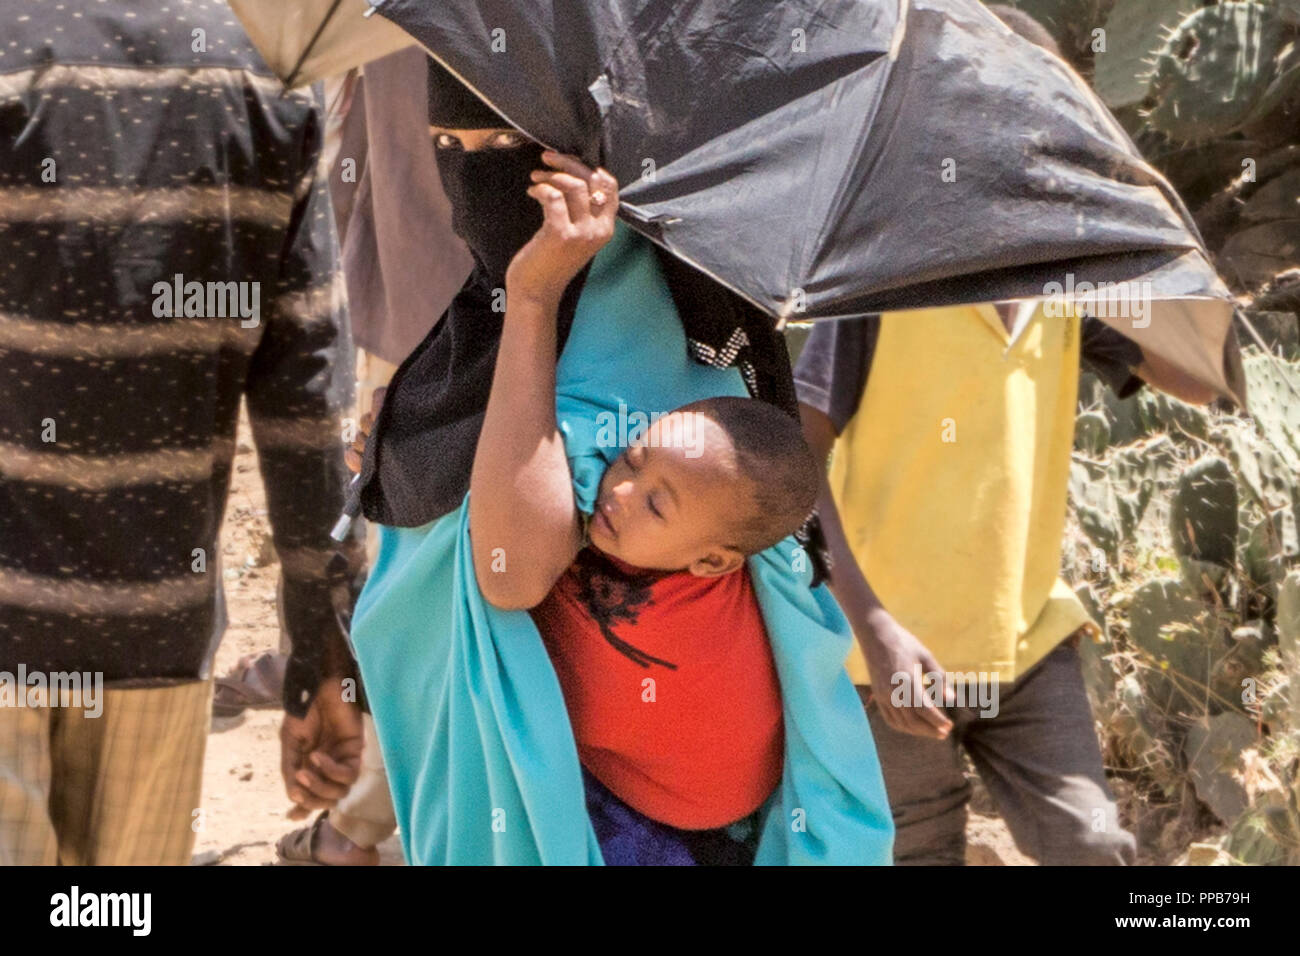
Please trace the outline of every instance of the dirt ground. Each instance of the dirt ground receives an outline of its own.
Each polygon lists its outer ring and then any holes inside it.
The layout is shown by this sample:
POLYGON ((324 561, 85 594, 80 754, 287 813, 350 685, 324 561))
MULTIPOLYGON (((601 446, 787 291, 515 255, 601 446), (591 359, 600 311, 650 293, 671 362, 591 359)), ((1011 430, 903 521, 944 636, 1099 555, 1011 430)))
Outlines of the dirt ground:
MULTIPOLYGON (((231 719, 215 720, 208 740, 202 802, 202 827, 197 836, 193 863, 207 865, 266 865, 275 863, 275 841, 301 824, 286 819, 289 804, 279 772, 279 711, 258 710, 231 719)), ((274 597, 279 567, 271 547, 264 494, 246 417, 242 415, 233 478, 222 534, 221 549, 224 583, 230 622, 217 656, 214 673, 227 673, 243 655, 276 649, 281 641, 274 597)), ((981 812, 983 801, 977 796, 968 829, 968 863, 980 865, 1029 865, 1029 861, 1017 851, 1004 824, 995 816, 981 812)), ((403 860, 395 836, 379 847, 384 864, 400 865, 403 860)))
MULTIPOLYGON (((286 815, 290 807, 279 772, 279 726, 282 713, 277 710, 256 710, 229 719, 214 719, 207 746, 202 803, 203 822, 195 843, 195 864, 262 865, 275 863, 275 842, 284 834, 304 824, 289 820, 286 815)), ((226 674, 242 656, 278 648, 281 638, 276 609, 276 583, 280 569, 271 546, 264 491, 246 415, 241 415, 233 478, 221 537, 221 556, 229 622, 213 668, 216 674, 226 674)), ((401 863, 401 851, 395 836, 381 847, 381 856, 388 863, 401 863)))

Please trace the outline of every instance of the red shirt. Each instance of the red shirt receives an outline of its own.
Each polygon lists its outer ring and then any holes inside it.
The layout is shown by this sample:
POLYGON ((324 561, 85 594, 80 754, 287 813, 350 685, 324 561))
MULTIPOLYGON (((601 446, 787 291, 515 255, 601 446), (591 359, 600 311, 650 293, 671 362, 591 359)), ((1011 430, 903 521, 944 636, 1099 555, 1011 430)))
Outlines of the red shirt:
POLYGON ((582 764, 615 795, 646 816, 681 829, 711 829, 732 823, 757 809, 778 785, 783 767, 783 715, 779 683, 765 629, 747 568, 716 578, 701 578, 686 572, 654 572, 638 569, 587 547, 532 614, 559 676, 582 764))

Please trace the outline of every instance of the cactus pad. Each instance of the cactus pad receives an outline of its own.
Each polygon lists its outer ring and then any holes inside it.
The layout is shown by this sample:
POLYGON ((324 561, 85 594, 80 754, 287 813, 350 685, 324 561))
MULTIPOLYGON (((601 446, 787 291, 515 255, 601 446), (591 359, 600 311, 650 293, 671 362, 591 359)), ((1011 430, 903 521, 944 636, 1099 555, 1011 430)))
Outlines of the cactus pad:
POLYGON ((1236 480, 1228 462, 1216 456, 1207 456, 1194 463, 1180 478, 1171 513, 1171 527, 1175 550, 1181 556, 1229 568, 1235 564, 1238 527, 1238 493, 1236 480))
POLYGON ((1290 31, 1275 7, 1259 2, 1227 2, 1194 10, 1175 28, 1157 54, 1150 78, 1150 96, 1154 103, 1146 113, 1147 124, 1177 141, 1198 142, 1232 133, 1260 117, 1283 99, 1300 77, 1294 44, 1289 44, 1290 31))

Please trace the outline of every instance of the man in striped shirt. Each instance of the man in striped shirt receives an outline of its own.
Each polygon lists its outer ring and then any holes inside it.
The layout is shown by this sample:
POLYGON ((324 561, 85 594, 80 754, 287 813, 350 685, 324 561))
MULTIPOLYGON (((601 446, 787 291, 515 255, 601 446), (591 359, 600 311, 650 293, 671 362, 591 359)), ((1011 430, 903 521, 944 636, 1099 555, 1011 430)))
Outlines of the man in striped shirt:
MULTIPOLYGON (((0 38, 0 863, 187 863, 202 812, 199 796, 210 703, 212 657, 225 624, 217 539, 229 485, 240 399, 246 398, 282 571, 284 616, 294 650, 286 677, 285 771, 291 794, 304 809, 330 806, 355 776, 360 750, 360 713, 348 700, 351 660, 331 597, 329 530, 341 507, 345 484, 339 411, 349 401, 353 368, 337 245, 324 175, 318 171, 322 134, 320 110, 310 93, 284 93, 224 4, 213 0, 157 6, 110 2, 88 7, 32 0, 0 38), (81 694, 68 693, 70 674, 82 678, 81 694)), ((362 564, 355 538, 332 578, 343 593, 362 564)))

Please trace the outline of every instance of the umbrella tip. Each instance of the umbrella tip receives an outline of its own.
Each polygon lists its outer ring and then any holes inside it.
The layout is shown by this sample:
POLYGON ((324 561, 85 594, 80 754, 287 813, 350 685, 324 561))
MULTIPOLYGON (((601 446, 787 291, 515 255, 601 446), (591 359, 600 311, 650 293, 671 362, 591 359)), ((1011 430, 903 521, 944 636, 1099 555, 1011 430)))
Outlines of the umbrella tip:
POLYGON ((806 295, 802 287, 793 290, 789 296, 782 303, 778 311, 776 323, 776 331, 782 332, 791 319, 792 314, 806 312, 806 295))

